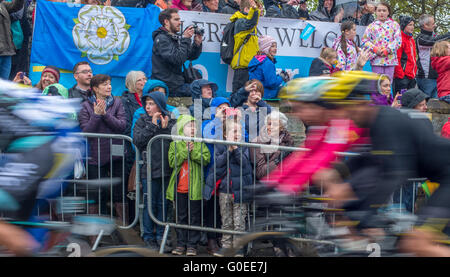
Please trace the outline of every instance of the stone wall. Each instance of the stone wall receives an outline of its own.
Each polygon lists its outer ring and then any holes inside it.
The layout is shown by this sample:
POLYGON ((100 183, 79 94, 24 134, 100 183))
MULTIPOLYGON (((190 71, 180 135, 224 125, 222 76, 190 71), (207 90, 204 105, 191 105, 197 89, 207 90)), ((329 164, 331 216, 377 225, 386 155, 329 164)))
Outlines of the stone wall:
POLYGON ((432 117, 432 121, 433 127, 435 133, 440 136, 442 127, 448 120, 450 116, 450 105, 443 101, 440 101, 436 99, 430 99, 428 102, 428 112, 431 113, 432 117))
MULTIPOLYGON (((432 99, 428 101, 428 111, 432 116, 432 122, 435 133, 440 136, 441 130, 443 125, 447 122, 450 115, 450 105, 442 101, 436 99, 432 99)), ((303 123, 298 119, 290 114, 290 106, 285 105, 281 102, 277 101, 268 102, 271 106, 279 108, 281 112, 285 113, 289 120, 288 125, 288 130, 294 138, 295 144, 297 146, 301 144, 306 138, 305 131, 305 127, 303 123)), ((192 99, 188 97, 170 97, 167 103, 173 106, 183 106, 187 107, 192 105, 192 99)))

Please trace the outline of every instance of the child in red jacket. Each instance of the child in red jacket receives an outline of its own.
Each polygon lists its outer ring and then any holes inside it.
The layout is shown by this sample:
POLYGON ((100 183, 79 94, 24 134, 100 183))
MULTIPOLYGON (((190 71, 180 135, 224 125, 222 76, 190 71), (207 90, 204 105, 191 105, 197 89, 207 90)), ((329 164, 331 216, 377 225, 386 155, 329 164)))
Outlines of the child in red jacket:
POLYGON ((445 123, 441 131, 441 135, 442 137, 450 139, 450 116, 449 119, 447 123, 445 123))
POLYGON ((398 64, 395 68, 394 73, 394 98, 397 93, 403 89, 407 90, 415 87, 416 83, 415 79, 418 67, 417 68, 416 55, 416 46, 415 41, 413 37, 414 25, 414 21, 412 17, 406 16, 400 16, 400 22, 402 41, 401 47, 397 50, 397 54, 398 64))
POLYGON ((438 74, 437 83, 437 87, 439 100, 444 101, 450 104, 450 81, 449 83, 450 77, 450 42, 446 41, 442 41, 435 44, 432 49, 431 54, 431 63, 432 67, 436 70, 438 74))

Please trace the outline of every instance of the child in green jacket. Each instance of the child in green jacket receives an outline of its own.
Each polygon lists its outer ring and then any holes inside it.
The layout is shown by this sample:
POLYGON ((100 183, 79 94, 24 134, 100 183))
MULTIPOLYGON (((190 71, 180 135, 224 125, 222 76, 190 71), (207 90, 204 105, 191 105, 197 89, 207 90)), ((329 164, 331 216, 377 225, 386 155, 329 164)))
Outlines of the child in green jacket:
MULTIPOLYGON (((176 210, 176 223, 186 225, 200 225, 201 221, 202 190, 205 182, 203 174, 203 167, 210 163, 210 153, 207 147, 204 143, 180 140, 173 140, 170 145, 168 154, 169 158, 169 166, 174 169, 172 173, 166 195, 168 199, 174 202, 174 206, 176 210)), ((171 252, 175 255, 183 255, 187 246, 186 256, 197 256, 197 245, 200 239, 200 232, 184 229, 176 229, 177 237, 177 247, 171 252)), ((195 137, 197 131, 195 119, 189 115, 181 115, 177 121, 177 127, 178 135, 188 137, 195 137)))

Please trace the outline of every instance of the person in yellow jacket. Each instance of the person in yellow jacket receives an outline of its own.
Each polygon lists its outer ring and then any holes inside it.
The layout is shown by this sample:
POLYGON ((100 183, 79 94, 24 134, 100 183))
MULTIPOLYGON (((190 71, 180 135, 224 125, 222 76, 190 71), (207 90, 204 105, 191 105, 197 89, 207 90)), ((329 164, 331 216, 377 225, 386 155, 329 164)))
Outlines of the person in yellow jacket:
POLYGON ((234 37, 235 42, 234 47, 234 54, 231 64, 232 69, 234 69, 234 74, 232 87, 232 91, 235 92, 242 87, 249 80, 248 65, 252 58, 257 54, 259 50, 257 32, 257 26, 261 10, 260 3, 256 0, 241 0, 240 6, 240 10, 233 14, 230 18, 230 22, 235 22, 234 37))

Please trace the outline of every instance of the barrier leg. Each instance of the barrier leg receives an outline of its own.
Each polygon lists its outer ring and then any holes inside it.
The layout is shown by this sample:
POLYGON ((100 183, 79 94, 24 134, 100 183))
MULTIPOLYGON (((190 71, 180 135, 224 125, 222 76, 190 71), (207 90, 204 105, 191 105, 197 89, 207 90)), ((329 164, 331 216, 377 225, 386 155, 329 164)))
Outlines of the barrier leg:
POLYGON ((164 250, 167 239, 169 232, 170 226, 168 225, 165 226, 165 230, 163 236, 163 237, 160 248, 160 252, 158 253, 163 254, 164 252, 164 250))
POLYGON ((96 240, 92 249, 92 251, 95 251, 96 250, 101 239, 103 235, 104 231, 105 230, 101 230, 96 240))

